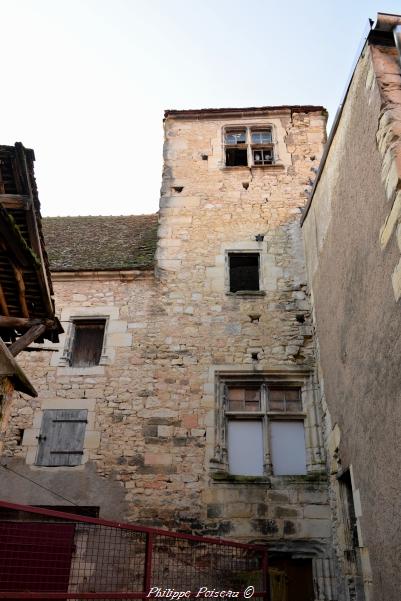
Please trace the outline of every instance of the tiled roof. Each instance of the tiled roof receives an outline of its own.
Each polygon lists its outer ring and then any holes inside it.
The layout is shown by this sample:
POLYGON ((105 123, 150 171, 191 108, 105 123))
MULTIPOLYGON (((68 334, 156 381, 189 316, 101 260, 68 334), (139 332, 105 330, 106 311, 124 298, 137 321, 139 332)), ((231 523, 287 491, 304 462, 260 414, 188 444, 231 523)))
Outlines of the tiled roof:
POLYGON ((149 215, 109 216, 46 217, 42 221, 43 231, 51 270, 55 272, 66 271, 91 271, 137 269, 143 270, 152 268, 154 263, 154 256, 156 247, 158 214, 149 215))

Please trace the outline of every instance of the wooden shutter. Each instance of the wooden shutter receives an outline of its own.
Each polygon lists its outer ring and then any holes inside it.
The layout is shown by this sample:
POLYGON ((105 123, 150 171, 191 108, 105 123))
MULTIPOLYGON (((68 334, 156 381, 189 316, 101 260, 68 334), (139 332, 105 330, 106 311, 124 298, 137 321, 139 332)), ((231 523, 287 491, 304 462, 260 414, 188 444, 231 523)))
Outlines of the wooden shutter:
POLYGON ((42 424, 39 440, 39 446, 36 464, 44 466, 75 466, 81 464, 82 459, 85 431, 87 420, 87 410, 46 410, 43 415, 42 424))
POLYGON ((101 357, 103 344, 105 325, 105 320, 78 320, 74 322, 75 329, 73 335, 74 335, 71 352, 70 365, 76 367, 85 367, 98 365, 101 357))

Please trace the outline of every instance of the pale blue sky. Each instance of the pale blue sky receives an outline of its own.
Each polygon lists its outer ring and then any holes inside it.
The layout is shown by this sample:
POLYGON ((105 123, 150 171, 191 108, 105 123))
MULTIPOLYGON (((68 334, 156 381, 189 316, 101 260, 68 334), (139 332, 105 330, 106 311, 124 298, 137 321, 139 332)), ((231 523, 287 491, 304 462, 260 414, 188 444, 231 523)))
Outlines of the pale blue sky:
POLYGON ((0 118, 0 144, 11 144, 18 140, 35 150, 37 179, 43 215, 125 214, 148 213, 157 211, 162 168, 163 112, 165 108, 231 107, 289 104, 324 104, 332 118, 338 105, 368 18, 375 18, 377 12, 401 13, 401 2, 392 0, 325 0, 304 2, 293 0, 201 0, 0 0, 1 35, 0 44, 2 91, 0 118))

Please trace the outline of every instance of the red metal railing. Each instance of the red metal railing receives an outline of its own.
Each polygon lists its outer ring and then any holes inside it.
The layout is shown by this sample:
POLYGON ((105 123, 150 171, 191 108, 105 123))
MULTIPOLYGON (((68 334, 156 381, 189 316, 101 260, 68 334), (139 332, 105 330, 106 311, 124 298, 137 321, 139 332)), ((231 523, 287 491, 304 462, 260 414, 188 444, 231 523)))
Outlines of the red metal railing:
POLYGON ((189 598, 269 598, 268 590, 267 551, 265 547, 214 538, 175 533, 170 531, 111 521, 0 501, 0 599, 101 599, 109 601, 116 599, 137 599, 152 598, 170 601, 184 601, 189 598))

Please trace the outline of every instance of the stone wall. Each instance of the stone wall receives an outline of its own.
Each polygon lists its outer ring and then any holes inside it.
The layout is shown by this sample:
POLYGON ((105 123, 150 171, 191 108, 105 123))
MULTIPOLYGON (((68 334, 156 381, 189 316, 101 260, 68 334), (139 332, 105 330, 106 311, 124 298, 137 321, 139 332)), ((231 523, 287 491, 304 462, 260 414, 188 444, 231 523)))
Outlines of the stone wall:
POLYGON ((396 182, 399 122, 392 121, 399 113, 396 102, 400 92, 400 77, 395 48, 372 47, 367 44, 356 68, 340 121, 303 227, 307 263, 316 323, 319 354, 320 382, 324 391, 322 402, 326 408, 325 421, 331 471, 332 502, 336 524, 336 548, 348 581, 347 591, 350 599, 378 599, 395 600, 399 598, 400 582, 398 567, 400 563, 399 538, 394 525, 394 517, 401 509, 398 495, 393 492, 400 487, 399 456, 399 436, 396 425, 400 423, 400 378, 398 366, 400 315, 397 275, 399 252, 395 231, 399 186, 396 182), (351 473, 353 499, 357 521, 359 566, 349 561, 351 549, 346 536, 338 478, 348 467, 351 473), (358 580, 358 572, 363 578, 365 598, 358 580))
MULTIPOLYGON (((331 526, 324 450, 310 311, 299 222, 312 169, 317 166, 325 137, 326 116, 322 111, 298 112, 285 109, 257 114, 192 118, 168 115, 165 121, 164 169, 162 188, 156 278, 149 272, 114 275, 60 274, 54 279, 56 302, 66 333, 57 352, 26 353, 24 367, 39 391, 38 401, 19 401, 14 405, 12 426, 25 429, 22 447, 14 448, 12 427, 6 441, 7 461, 12 468, 82 505, 100 505, 101 516, 252 541, 269 541, 270 549, 312 559, 318 599, 334 599, 331 526), (290 476, 238 477, 228 474, 219 382, 232 376, 274 378, 298 382, 303 390, 308 474, 301 476, 290 476), (89 417, 82 465, 74 468, 46 468, 34 466, 41 418, 44 408, 87 408, 89 417), (277 163, 263 167, 224 167, 222 127, 241 124, 273 127, 277 163), (109 319, 104 358, 96 368, 71 368, 62 357, 68 330, 68 320, 79 315, 106 315, 109 319), (253 294, 241 295, 229 292, 227 254, 230 250, 259 252, 261 290, 253 294)), ((2 477, 0 486, 8 485, 7 500, 48 504, 62 502, 41 489, 2 477)))

